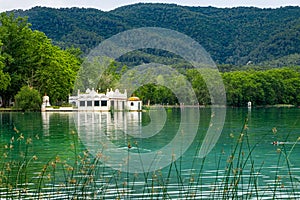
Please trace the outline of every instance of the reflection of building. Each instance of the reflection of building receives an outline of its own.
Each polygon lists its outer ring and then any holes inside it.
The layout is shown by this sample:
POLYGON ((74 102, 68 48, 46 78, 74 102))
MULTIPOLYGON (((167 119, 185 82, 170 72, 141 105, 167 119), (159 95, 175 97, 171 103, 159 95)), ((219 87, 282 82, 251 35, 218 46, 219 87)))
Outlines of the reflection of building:
POLYGON ((106 94, 102 93, 98 93, 98 91, 87 89, 85 93, 80 93, 80 91, 78 91, 77 96, 70 96, 69 99, 69 103, 76 107, 78 111, 110 111, 108 110, 117 111, 126 111, 124 110, 133 111, 141 111, 142 109, 142 103, 138 97, 131 97, 127 99, 127 92, 121 93, 117 88, 115 91, 111 90, 107 90, 106 94))
POLYGON ((119 137, 123 137, 127 135, 133 135, 137 136, 141 134, 141 118, 142 112, 113 112, 115 113, 107 112, 75 112, 73 114, 76 128, 81 139, 85 141, 85 142, 89 141, 94 142, 99 141, 99 137, 103 137, 104 135, 109 139, 115 140, 119 137))
POLYGON ((45 136, 49 136, 50 122, 50 113, 42 112, 42 118, 43 132, 45 136))

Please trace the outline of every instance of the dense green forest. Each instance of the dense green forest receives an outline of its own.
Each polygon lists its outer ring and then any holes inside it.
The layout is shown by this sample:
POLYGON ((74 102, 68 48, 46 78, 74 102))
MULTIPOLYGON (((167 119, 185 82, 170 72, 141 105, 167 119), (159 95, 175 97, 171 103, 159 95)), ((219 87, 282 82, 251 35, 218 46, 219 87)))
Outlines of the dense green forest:
MULTIPOLYGON (((72 91, 77 74, 85 55, 102 41, 117 33, 134 28, 149 26, 168 28, 184 33, 199 42, 211 55, 217 64, 225 85, 228 106, 245 106, 249 100, 256 106, 261 105, 289 104, 300 105, 300 7, 285 7, 276 9, 238 8, 224 9, 209 7, 188 7, 166 4, 136 4, 119 8, 109 12, 104 12, 94 9, 82 9, 78 8, 58 9, 36 7, 26 11, 16 10, 7 14, 2 12, 0 19, 0 92, 4 106, 9 106, 9 99, 23 101, 24 106, 36 101, 38 105, 41 95, 48 94, 53 105, 58 105, 67 100, 68 96, 72 91), (22 97, 27 97, 27 103, 22 97)), ((187 77, 197 96, 200 105, 210 105, 210 96, 201 73, 180 57, 169 52, 155 49, 141 49, 124 55, 111 63, 98 84, 98 88, 105 92, 107 88, 118 88, 118 82, 127 69, 139 64, 155 62, 171 66, 187 77)), ((179 103, 176 97, 169 89, 159 85, 149 84, 139 88, 134 93, 140 97, 145 103, 173 105, 179 103)))
MULTIPOLYGON (((268 65, 268 62, 288 56, 292 54, 297 55, 300 53, 300 7, 285 7, 274 9, 262 9, 251 7, 223 8, 205 7, 188 7, 169 4, 143 4, 141 3, 122 7, 106 12, 94 9, 74 8, 67 8, 57 9, 41 7, 36 7, 29 10, 15 10, 16 15, 27 16, 32 28, 43 32, 57 44, 64 48, 72 46, 79 47, 82 51, 86 53, 102 41, 120 32, 134 28, 145 27, 160 27, 175 30, 185 34, 191 37, 201 44, 211 55, 214 61, 218 64, 246 65, 249 61, 256 65, 268 65)), ((299 59, 293 60, 296 57, 289 57, 289 62, 299 62, 299 59)), ((287 64, 281 62, 281 66, 287 64)))
MULTIPOLYGON (((32 90, 37 90, 40 95, 48 94, 50 96, 53 103, 65 100, 71 91, 81 62, 81 60, 78 56, 79 50, 75 49, 71 49, 63 50, 59 47, 52 44, 51 40, 42 32, 31 29, 29 24, 26 19, 20 17, 16 18, 12 15, 7 15, 1 12, 0 19, 0 83, 0 94, 3 106, 9 106, 9 100, 14 100, 15 95, 19 92, 22 87, 26 86, 32 90)), ((35 95, 35 91, 31 92, 35 95)))
MULTIPOLYGON (((247 106, 247 102, 251 101, 254 106, 262 106, 283 104, 300 106, 300 66, 296 67, 275 68, 266 70, 258 70, 248 69, 241 71, 234 71, 221 73, 226 92, 228 106, 236 106, 243 107, 247 106)), ((152 104, 175 105, 179 103, 174 93, 169 89, 160 85, 148 84, 137 89, 134 93, 142 99, 144 104, 148 104, 148 100, 152 104)), ((211 105, 211 100, 210 95, 203 77, 198 69, 187 69, 184 75, 191 84, 196 95, 199 105, 211 105)), ((215 73, 204 73, 207 75, 215 73)), ((174 80, 175 85, 177 80, 174 80)))

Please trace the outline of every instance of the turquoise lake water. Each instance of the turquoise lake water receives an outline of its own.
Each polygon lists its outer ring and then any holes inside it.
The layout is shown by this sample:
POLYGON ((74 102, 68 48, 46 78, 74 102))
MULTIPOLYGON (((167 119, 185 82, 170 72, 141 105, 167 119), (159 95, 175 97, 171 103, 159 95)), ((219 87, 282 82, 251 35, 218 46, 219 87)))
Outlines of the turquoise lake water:
MULTIPOLYGON (((98 156, 99 160, 97 171, 93 175, 93 186, 85 187, 82 193, 76 191, 72 186, 64 187, 58 186, 67 179, 70 172, 57 170, 55 180, 51 179, 48 185, 44 185, 40 192, 44 192, 50 199, 61 198, 85 197, 109 199, 181 199, 198 199, 205 198, 216 199, 247 198, 272 199, 299 198, 300 162, 300 144, 298 140, 300 136, 300 108, 252 108, 251 110, 242 108, 227 108, 224 126, 218 124, 217 129, 221 134, 212 134, 211 140, 216 141, 209 143, 204 139, 209 128, 217 125, 218 121, 212 123, 211 119, 215 114, 208 108, 201 108, 197 111, 193 108, 169 108, 165 110, 158 109, 147 112, 84 113, 20 113, 0 113, 0 134, 1 154, 5 154, 7 160, 19 161, 25 158, 37 157, 28 163, 28 183, 32 179, 33 184, 43 166, 58 157, 64 163, 62 168, 74 162, 82 152, 88 152, 91 159, 98 156), (199 151, 203 145, 208 145, 210 150, 205 157, 200 155, 199 151), (243 131, 243 141, 239 140, 242 129, 243 131), (10 143, 14 145, 9 151, 4 147, 9 148, 10 143), (243 129, 245 120, 247 121, 245 130, 243 129), (230 155, 235 151, 234 157, 230 155)), ((0 196, 10 193, 3 189, 0 196)), ((24 197, 29 196, 34 194, 28 193, 24 197)))

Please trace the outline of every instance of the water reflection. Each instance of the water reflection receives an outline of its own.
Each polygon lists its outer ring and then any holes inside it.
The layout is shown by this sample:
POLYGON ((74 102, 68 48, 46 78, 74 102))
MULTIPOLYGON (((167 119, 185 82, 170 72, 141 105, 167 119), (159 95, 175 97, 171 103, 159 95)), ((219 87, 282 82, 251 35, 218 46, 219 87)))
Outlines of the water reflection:
MULTIPOLYGON (((46 163, 57 155, 65 162, 55 171, 56 177, 55 182, 43 188, 41 192, 49 192, 49 199, 64 198, 71 198, 74 193, 84 188, 86 194, 91 194, 91 199, 104 198, 109 199, 124 198, 158 199, 167 194, 170 199, 202 199, 206 198, 215 199, 230 199, 232 194, 236 199, 249 198, 270 199, 299 198, 300 178, 300 162, 299 155, 300 147, 298 139, 300 127, 298 118, 300 113, 299 109, 252 109, 250 114, 247 109, 231 109, 227 111, 227 120, 218 143, 209 155, 205 158, 205 162, 197 156, 195 152, 201 143, 204 134, 207 130, 211 113, 206 110, 201 110, 201 119, 197 137, 191 147, 176 163, 172 163, 172 167, 166 167, 146 177, 145 174, 137 175, 133 173, 122 173, 107 167, 103 169, 103 163, 99 162, 92 188, 83 187, 82 181, 76 185, 68 185, 62 189, 60 185, 61 179, 65 179, 62 169, 66 170, 65 163, 70 164, 74 163, 74 144, 72 132, 77 130, 80 140, 78 144, 79 151, 95 147, 101 150, 102 135, 117 147, 111 151, 123 149, 127 153, 136 151, 135 145, 129 150, 128 142, 138 141, 140 150, 145 149, 141 154, 156 150, 167 144, 175 135, 180 123, 180 110, 171 110, 167 112, 167 121, 162 130, 153 137, 143 138, 144 125, 150 124, 159 127, 158 122, 163 119, 159 112, 153 114, 158 120, 145 123, 148 113, 120 112, 108 113, 0 113, 1 132, 0 137, 2 146, 7 145, 12 137, 18 138, 14 126, 22 133, 25 139, 32 138, 32 143, 28 146, 26 154, 29 159, 35 154, 39 159, 28 164, 27 176, 33 175, 38 180, 38 174, 46 163), (239 143, 240 153, 236 155, 232 161, 232 170, 228 170, 230 156, 235 147, 244 119, 248 114, 249 124, 247 128, 247 140, 243 144, 239 143), (271 144, 273 140, 286 141, 283 145, 275 146, 271 144), (238 180, 236 192, 231 186, 238 180), (231 193, 224 194, 224 189, 231 189, 231 193), (238 163, 238 155, 243 164, 238 163), (271 131, 275 126, 277 131, 271 131), (59 198, 57 191, 61 191, 59 198), (239 173, 236 177, 234 173, 239 173)), ((27 149, 22 146, 15 146, 10 152, 9 159, 23 162, 24 158, 19 155, 27 149)), ((194 114, 189 111, 189 121, 193 122, 194 114)), ((13 190, 10 197, 16 197, 17 191, 13 190)), ((78 171, 78 180, 82 180, 78 171)), ((77 198, 82 198, 79 193, 77 198)))
POLYGON ((94 141, 93 138, 98 138, 99 135, 106 135, 109 139, 114 140, 118 140, 122 134, 129 132, 134 135, 141 135, 141 112, 113 112, 115 113, 107 112, 77 112, 73 114, 73 115, 78 134, 82 140, 86 139, 94 141))
POLYGON ((45 112, 41 112, 42 116, 43 129, 43 133, 45 136, 49 136, 50 124, 50 115, 52 115, 52 113, 45 112))

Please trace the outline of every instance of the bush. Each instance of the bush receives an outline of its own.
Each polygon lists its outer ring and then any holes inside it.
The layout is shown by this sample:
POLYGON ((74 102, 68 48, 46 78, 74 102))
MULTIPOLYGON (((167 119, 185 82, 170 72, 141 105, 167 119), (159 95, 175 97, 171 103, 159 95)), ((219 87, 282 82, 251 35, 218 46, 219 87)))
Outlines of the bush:
POLYGON ((15 100, 15 106, 17 109, 21 109, 25 111, 36 111, 41 109, 41 101, 42 103, 41 97, 38 91, 28 86, 23 86, 17 94, 16 93, 15 100))

